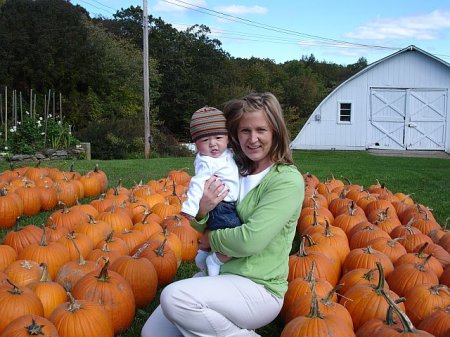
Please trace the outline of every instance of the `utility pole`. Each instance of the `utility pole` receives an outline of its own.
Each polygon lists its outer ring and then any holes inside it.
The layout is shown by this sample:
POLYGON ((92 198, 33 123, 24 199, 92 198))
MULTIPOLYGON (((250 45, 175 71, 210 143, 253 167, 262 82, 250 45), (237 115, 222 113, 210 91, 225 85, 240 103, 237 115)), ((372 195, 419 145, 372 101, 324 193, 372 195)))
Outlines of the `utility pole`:
POLYGON ((144 137, 145 149, 145 159, 150 159, 150 149, 151 135, 150 131, 149 100, 149 73, 148 50, 148 17, 147 0, 143 0, 143 69, 144 91, 144 117, 145 121, 144 125, 145 131, 144 137))

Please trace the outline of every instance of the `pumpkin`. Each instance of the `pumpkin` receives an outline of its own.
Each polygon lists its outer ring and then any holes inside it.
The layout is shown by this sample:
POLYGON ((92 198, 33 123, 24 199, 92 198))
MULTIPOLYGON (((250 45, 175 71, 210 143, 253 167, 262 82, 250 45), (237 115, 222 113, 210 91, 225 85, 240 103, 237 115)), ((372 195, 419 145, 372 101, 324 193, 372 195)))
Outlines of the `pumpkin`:
POLYGON ((280 315, 286 323, 286 313, 297 299, 302 295, 307 293, 311 293, 312 287, 314 286, 319 297, 323 298, 334 288, 326 279, 322 278, 316 278, 314 274, 315 272, 315 264, 313 261, 310 272, 304 277, 298 277, 292 280, 288 284, 288 288, 285 294, 284 299, 283 306, 281 310, 280 315))
POLYGON ((48 318, 55 308, 61 304, 67 302, 67 296, 66 291, 59 283, 51 281, 48 272, 47 266, 45 263, 41 263, 42 270, 42 274, 40 280, 32 282, 27 285, 38 297, 41 301, 44 309, 44 317, 48 318))
POLYGON ((135 311, 135 302, 133 292, 131 287, 127 280, 118 273, 109 269, 109 261, 107 261, 100 272, 90 272, 80 279, 73 287, 72 292, 75 299, 81 299, 99 303, 111 314, 113 325, 114 333, 118 334, 124 331, 130 327, 134 319, 135 311))
POLYGON ((7 193, 5 189, 0 189, 0 214, 2 215, 0 218, 0 228, 8 229, 12 227, 16 224, 18 217, 22 215, 22 212, 15 198, 10 195, 13 193, 7 193))
POLYGON ((380 291, 390 307, 392 307, 395 312, 399 318, 403 328, 398 330, 393 333, 389 334, 391 336, 417 337, 436 337, 431 334, 423 330, 419 330, 414 327, 412 323, 408 317, 400 307, 392 297, 384 290, 380 291))
POLYGON ((28 216, 32 216, 38 214, 41 208, 41 202, 39 189, 32 185, 27 183, 22 187, 18 187, 14 192, 19 195, 23 202, 23 214, 28 216))
POLYGON ((395 267, 405 264, 409 263, 411 264, 420 263, 427 259, 427 266, 430 270, 434 272, 438 278, 442 275, 443 271, 442 264, 432 255, 425 253, 425 249, 428 245, 428 242, 423 245, 418 247, 417 252, 405 254, 399 257, 395 264, 395 267))
POLYGON ((78 224, 83 223, 89 221, 89 216, 85 213, 77 209, 71 208, 64 206, 63 209, 55 211, 50 215, 46 222, 46 226, 50 226, 53 225, 65 227, 72 231, 78 224))
POLYGON ((386 279, 389 284, 391 289, 399 295, 404 296, 407 291, 415 286, 419 284, 423 284, 436 285, 439 283, 439 280, 435 273, 426 265, 430 256, 429 256, 420 263, 410 264, 409 263, 398 265, 390 275, 386 279))
POLYGON ((49 319, 55 326, 57 329, 60 337, 76 337, 80 336, 87 337, 96 337, 100 336, 105 337, 114 337, 114 330, 110 315, 102 305, 88 300, 75 300, 69 292, 69 301, 57 307, 52 314, 49 319))
POLYGON ((43 233, 42 229, 34 225, 29 225, 22 227, 17 223, 14 230, 10 231, 4 236, 3 240, 3 244, 8 245, 15 249, 19 254, 23 248, 40 242, 43 233))
POLYGON ((183 216, 179 215, 175 215, 165 218, 161 224, 164 228, 166 225, 168 230, 178 236, 180 240, 181 244, 181 255, 182 261, 190 261, 194 260, 198 250, 198 233, 190 224, 189 220, 183 216))
MULTIPOLYGON (((356 268, 342 275, 341 279, 339 281, 340 286, 342 287, 337 290, 340 295, 344 295, 348 290, 354 286, 361 284, 369 284, 376 285, 379 281, 379 273, 377 268, 367 269, 369 268, 356 268)), ((388 283, 384 283, 384 286, 389 289, 388 283)))
MULTIPOLYGON (((356 333, 356 337, 377 336, 383 336, 383 333, 397 333, 396 329, 400 329, 402 327, 400 322, 394 319, 394 309, 390 305, 386 314, 386 319, 374 318, 367 321, 361 326, 357 329, 356 333)), ((396 300, 395 303, 405 302, 405 298, 402 297, 396 300)))
MULTIPOLYGON (((333 297, 336 297, 335 293, 339 285, 338 285, 329 292, 329 293, 322 297, 318 296, 318 302, 320 311, 322 315, 327 316, 329 315, 336 316, 340 322, 347 326, 348 330, 353 332, 353 324, 352 319, 349 313, 345 307, 335 301, 332 300, 333 297)), ((310 310, 310 305, 312 298, 314 289, 312 291, 301 295, 292 304, 287 312, 285 321, 289 322, 293 319, 300 316, 307 316, 310 310)))
POLYGON ((0 245, 0 272, 3 272, 6 268, 8 266, 14 261, 16 260, 18 255, 15 249, 8 245, 0 245))
POLYGON ((121 256, 112 263, 110 269, 120 274, 129 282, 135 298, 136 307, 142 308, 149 304, 155 297, 158 286, 158 278, 156 270, 152 263, 148 259, 141 257, 141 253, 146 248, 141 248, 132 256, 121 256))
MULTIPOLYGON (((367 321, 374 318, 378 318, 382 319, 384 318, 389 306, 382 295, 382 291, 385 291, 393 300, 397 300, 399 296, 391 290, 386 290, 384 285, 385 281, 383 268, 380 262, 376 261, 376 265, 379 272, 379 280, 377 285, 367 284, 360 284, 350 288, 340 299, 339 303, 345 306, 349 312, 352 318, 355 330, 359 328, 367 321)), ((404 310, 404 306, 401 302, 400 304, 403 310, 404 310)))
POLYGON ((44 308, 39 298, 34 294, 32 290, 24 286, 16 285, 7 279, 7 283, 0 285, 0 331, 3 331, 8 324, 15 319, 21 316, 29 314, 35 314, 41 316, 44 314, 44 308))
POLYGON ((75 233, 81 233, 88 236, 92 240, 94 248, 100 241, 104 240, 111 231, 112 230, 111 225, 104 221, 100 220, 96 220, 93 216, 89 215, 89 221, 76 225, 74 229, 75 233))
POLYGON ((99 270, 99 264, 95 261, 86 261, 78 248, 76 241, 72 241, 78 254, 78 261, 71 261, 67 262, 59 269, 55 279, 56 282, 63 286, 65 290, 70 291, 72 290, 74 284, 81 278, 90 272, 99 270))
POLYGON ((58 331, 54 325, 48 319, 35 314, 26 314, 15 319, 6 326, 2 333, 0 333, 0 337, 27 337, 31 336, 54 337, 59 337, 58 331))
POLYGON ((134 223, 133 229, 143 232, 147 240, 155 233, 157 233, 163 231, 163 229, 158 221, 151 220, 150 216, 153 214, 149 212, 146 212, 142 221, 137 221, 139 222, 134 223))
POLYGON ((443 310, 440 309, 436 310, 424 319, 418 326, 419 329, 424 330, 432 334, 436 337, 448 337, 450 329, 450 306, 449 306, 443 310))
POLYGON ((399 258, 404 255, 407 254, 406 250, 403 245, 399 241, 403 238, 398 238, 392 239, 385 237, 378 237, 369 241, 369 245, 374 249, 383 253, 388 256, 391 261, 394 265, 399 258))
POLYGON ((356 231, 352 234, 350 240, 349 238, 349 243, 350 249, 362 248, 368 246, 370 241, 376 238, 383 237, 387 239, 391 239, 388 233, 380 229, 375 225, 367 225, 356 231))
POLYGON ((158 286, 163 287, 173 281, 175 277, 177 272, 178 264, 177 258, 175 254, 171 248, 166 244, 167 240, 165 240, 161 243, 160 241, 152 240, 137 249, 144 248, 141 253, 141 257, 147 258, 154 266, 156 270, 158 279, 158 286))
POLYGON ((301 337, 305 336, 312 337, 321 337, 325 336, 336 337, 350 337, 355 336, 354 332, 346 325, 342 323, 342 318, 338 315, 329 314, 327 315, 322 314, 320 310, 317 297, 314 290, 311 300, 310 309, 308 314, 304 316, 300 316, 293 319, 282 329, 281 337, 301 337))
POLYGON ((316 266, 316 277, 323 278, 329 281, 332 286, 336 285, 339 278, 339 276, 336 272, 336 267, 331 260, 331 259, 321 252, 314 252, 306 253, 305 246, 305 242, 306 238, 303 236, 300 243, 299 251, 295 254, 289 256, 289 267, 288 282, 298 277, 303 277, 307 275, 311 269, 312 263, 314 262, 316 266))
POLYGON ((39 192, 39 196, 41 205, 41 210, 44 211, 48 211, 55 208, 57 206, 58 200, 57 194, 55 189, 51 186, 45 185, 44 186, 40 186, 36 187, 39 192))
POLYGON ((83 233, 79 233, 72 231, 67 234, 59 239, 57 242, 63 245, 67 249, 68 253, 68 257, 69 261, 76 261, 79 259, 79 255, 78 250, 83 256, 87 256, 94 248, 93 240, 87 235, 83 233))
POLYGON ((125 241, 115 235, 114 231, 111 231, 105 239, 105 240, 100 241, 95 247, 95 249, 103 249, 105 244, 109 245, 108 246, 108 250, 115 251, 119 254, 122 255, 128 255, 130 252, 128 248, 128 246, 125 242, 125 241))
POLYGON ((182 243, 179 237, 175 234, 171 232, 167 229, 166 225, 164 228, 163 226, 163 231, 155 233, 154 234, 150 236, 149 241, 158 241, 161 243, 166 240, 168 245, 175 254, 177 258, 178 263, 177 266, 179 267, 181 263, 182 259, 182 243))
POLYGON ((110 225, 113 231, 120 233, 126 230, 132 229, 133 223, 129 215, 122 210, 117 206, 114 203, 111 208, 102 212, 97 216, 97 220, 101 220, 104 221, 110 225))
POLYGON ((102 182, 99 180, 97 174, 96 176, 92 170, 79 178, 79 180, 82 184, 84 189, 84 194, 86 198, 96 197, 97 196, 101 194, 102 190, 102 182))
POLYGON ((40 243, 27 246, 19 253, 18 258, 24 260, 30 260, 35 261, 39 263, 43 262, 47 264, 49 274, 52 279, 55 277, 58 270, 61 266, 69 260, 69 252, 67 248, 58 242, 53 242, 47 243, 47 240, 44 226, 44 232, 41 239, 40 243))
POLYGON ((406 299, 405 305, 406 313, 410 319, 414 326, 418 326, 426 317, 435 311, 440 309, 444 310, 448 306, 450 306, 450 291, 448 287, 444 285, 439 285, 419 284, 406 291, 404 296, 406 299))
POLYGON ((15 284, 22 286, 25 286, 31 282, 39 280, 42 272, 41 268, 38 262, 25 260, 15 260, 6 268, 4 272, 7 276, 7 278, 15 284))
POLYGON ((374 249, 370 245, 364 248, 358 248, 351 250, 344 262, 342 266, 343 275, 353 269, 360 268, 366 268, 370 269, 376 267, 377 262, 381 263, 385 275, 389 275, 394 270, 394 266, 388 256, 374 249))
POLYGON ((63 179, 55 180, 54 185, 55 189, 57 193, 58 201, 68 207, 76 204, 76 202, 79 197, 79 195, 77 195, 77 191, 75 186, 65 175, 63 179))

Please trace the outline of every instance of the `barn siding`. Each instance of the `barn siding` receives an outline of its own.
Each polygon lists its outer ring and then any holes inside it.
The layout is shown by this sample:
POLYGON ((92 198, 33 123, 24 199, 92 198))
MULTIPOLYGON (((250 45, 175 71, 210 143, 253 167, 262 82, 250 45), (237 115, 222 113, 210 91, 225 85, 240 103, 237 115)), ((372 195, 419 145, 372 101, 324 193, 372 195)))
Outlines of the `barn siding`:
MULTIPOLYGON (((419 88, 448 89, 450 85, 450 66, 416 49, 411 50, 406 49, 369 66, 342 84, 322 101, 307 121, 305 125, 291 144, 291 148, 316 149, 363 150, 367 148, 367 143, 373 131, 369 124, 370 110, 370 91, 371 87, 390 88, 419 88), (352 102, 352 121, 351 125, 338 123, 338 102, 352 102)), ((446 145, 446 151, 450 150, 450 121, 447 102, 446 145)))

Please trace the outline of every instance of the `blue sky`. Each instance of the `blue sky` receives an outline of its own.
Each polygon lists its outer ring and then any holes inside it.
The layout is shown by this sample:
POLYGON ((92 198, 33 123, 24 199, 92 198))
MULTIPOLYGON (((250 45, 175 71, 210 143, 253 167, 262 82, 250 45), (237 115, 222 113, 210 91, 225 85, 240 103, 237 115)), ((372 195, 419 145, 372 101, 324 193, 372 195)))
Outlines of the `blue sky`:
MULTIPOLYGON (((368 1, 344 0, 340 1, 306 0, 147 0, 149 16, 159 17, 181 31, 195 24, 204 24, 211 28, 212 33, 211 37, 219 39, 222 43, 222 48, 232 56, 245 58, 254 57, 271 59, 278 63, 301 58, 304 55, 314 54, 316 59, 345 65, 355 63, 360 57, 364 57, 371 63, 410 45, 414 45, 450 63, 450 0, 386 0, 368 1)), ((93 17, 100 15, 110 18, 118 10, 127 8, 133 5, 143 7, 143 0, 72 0, 72 4, 78 4, 88 10, 93 17)))

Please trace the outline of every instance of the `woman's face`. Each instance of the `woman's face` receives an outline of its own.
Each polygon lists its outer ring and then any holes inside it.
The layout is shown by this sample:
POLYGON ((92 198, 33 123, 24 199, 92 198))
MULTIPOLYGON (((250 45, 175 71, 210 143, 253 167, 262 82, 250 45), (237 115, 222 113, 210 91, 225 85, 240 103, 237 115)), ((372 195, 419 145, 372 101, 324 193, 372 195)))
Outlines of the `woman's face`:
POLYGON ((256 174, 273 164, 269 156, 269 152, 272 146, 273 131, 268 122, 263 111, 261 110, 256 110, 258 111, 245 113, 244 114, 239 123, 238 134, 239 143, 244 154, 251 160, 257 164, 256 174))

